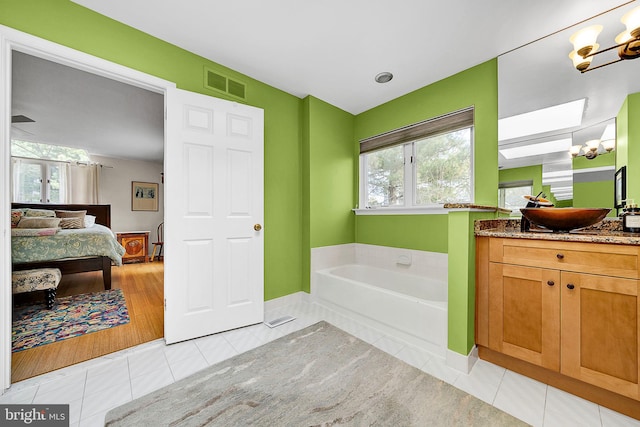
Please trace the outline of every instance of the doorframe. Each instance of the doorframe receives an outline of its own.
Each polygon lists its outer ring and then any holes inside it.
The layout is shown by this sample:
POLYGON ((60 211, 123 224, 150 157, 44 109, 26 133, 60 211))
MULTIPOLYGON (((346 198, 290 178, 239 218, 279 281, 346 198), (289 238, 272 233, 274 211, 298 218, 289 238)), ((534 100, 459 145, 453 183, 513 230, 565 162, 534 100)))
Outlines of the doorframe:
MULTIPOLYGON (((163 95, 165 100, 164 150, 167 145, 166 112, 166 91, 176 87, 175 83, 94 56, 5 26, 0 24, 0 83, 3 87, 0 91, 0 133, 1 137, 0 160, 0 192, 5 196, 0 198, 0 348, 5 349, 0 352, 0 396, 11 386, 11 330, 12 324, 11 257, 10 210, 11 206, 10 193, 10 148, 12 65, 12 51, 17 51, 141 88, 163 95)), ((163 205, 168 206, 166 193, 163 205)))

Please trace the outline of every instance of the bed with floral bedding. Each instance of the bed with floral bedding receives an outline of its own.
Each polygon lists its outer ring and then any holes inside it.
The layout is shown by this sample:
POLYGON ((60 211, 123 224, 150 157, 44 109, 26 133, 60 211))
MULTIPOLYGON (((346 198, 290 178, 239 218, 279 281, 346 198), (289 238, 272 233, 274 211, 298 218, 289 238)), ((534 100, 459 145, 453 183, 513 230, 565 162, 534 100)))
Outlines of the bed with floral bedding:
POLYGON ((124 249, 119 243, 110 228, 110 205, 79 205, 25 204, 13 203, 12 208, 12 260, 13 270, 21 270, 39 268, 59 268, 63 275, 89 271, 102 270, 105 289, 111 289, 111 264, 121 265, 124 249))

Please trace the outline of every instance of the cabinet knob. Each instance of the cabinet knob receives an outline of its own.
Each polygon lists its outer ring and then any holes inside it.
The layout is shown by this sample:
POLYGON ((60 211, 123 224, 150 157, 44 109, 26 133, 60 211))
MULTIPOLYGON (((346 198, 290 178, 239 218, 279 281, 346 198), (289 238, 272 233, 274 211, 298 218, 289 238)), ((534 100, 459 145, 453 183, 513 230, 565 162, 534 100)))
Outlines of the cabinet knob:
POLYGON ((261 224, 255 224, 253 228, 254 228, 255 231, 260 231, 262 228, 261 224))
POLYGON ((554 286, 555 282, 552 280, 548 280, 547 283, 547 285, 552 286, 554 286))
POLYGON ((557 259, 562 260, 564 257, 565 256, 561 253, 557 253, 559 254, 556 254, 557 259))
POLYGON ((567 288, 569 289, 573 289, 575 288, 574 284, 569 283, 568 285, 567 283, 567 288))

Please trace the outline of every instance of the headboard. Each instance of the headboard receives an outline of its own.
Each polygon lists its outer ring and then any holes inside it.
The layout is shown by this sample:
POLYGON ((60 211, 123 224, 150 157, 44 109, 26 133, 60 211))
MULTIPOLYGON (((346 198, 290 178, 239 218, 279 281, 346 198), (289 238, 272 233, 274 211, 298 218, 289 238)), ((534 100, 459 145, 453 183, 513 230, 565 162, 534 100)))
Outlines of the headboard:
POLYGON ((96 223, 103 225, 110 228, 111 226, 110 205, 77 204, 45 204, 23 203, 12 203, 12 208, 18 209, 29 208, 36 209, 59 210, 86 210, 88 214, 96 217, 96 223))

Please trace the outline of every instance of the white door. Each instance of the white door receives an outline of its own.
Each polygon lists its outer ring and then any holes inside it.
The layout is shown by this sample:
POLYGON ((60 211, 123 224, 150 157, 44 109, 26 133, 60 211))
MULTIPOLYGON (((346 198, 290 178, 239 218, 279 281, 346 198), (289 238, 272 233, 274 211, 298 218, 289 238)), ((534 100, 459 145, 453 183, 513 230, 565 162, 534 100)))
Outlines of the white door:
POLYGON ((263 265, 263 131, 263 109, 256 108, 173 88, 166 93, 167 107, 165 161, 165 199, 171 202, 165 206, 165 339, 168 344, 261 322, 264 314, 263 265))

